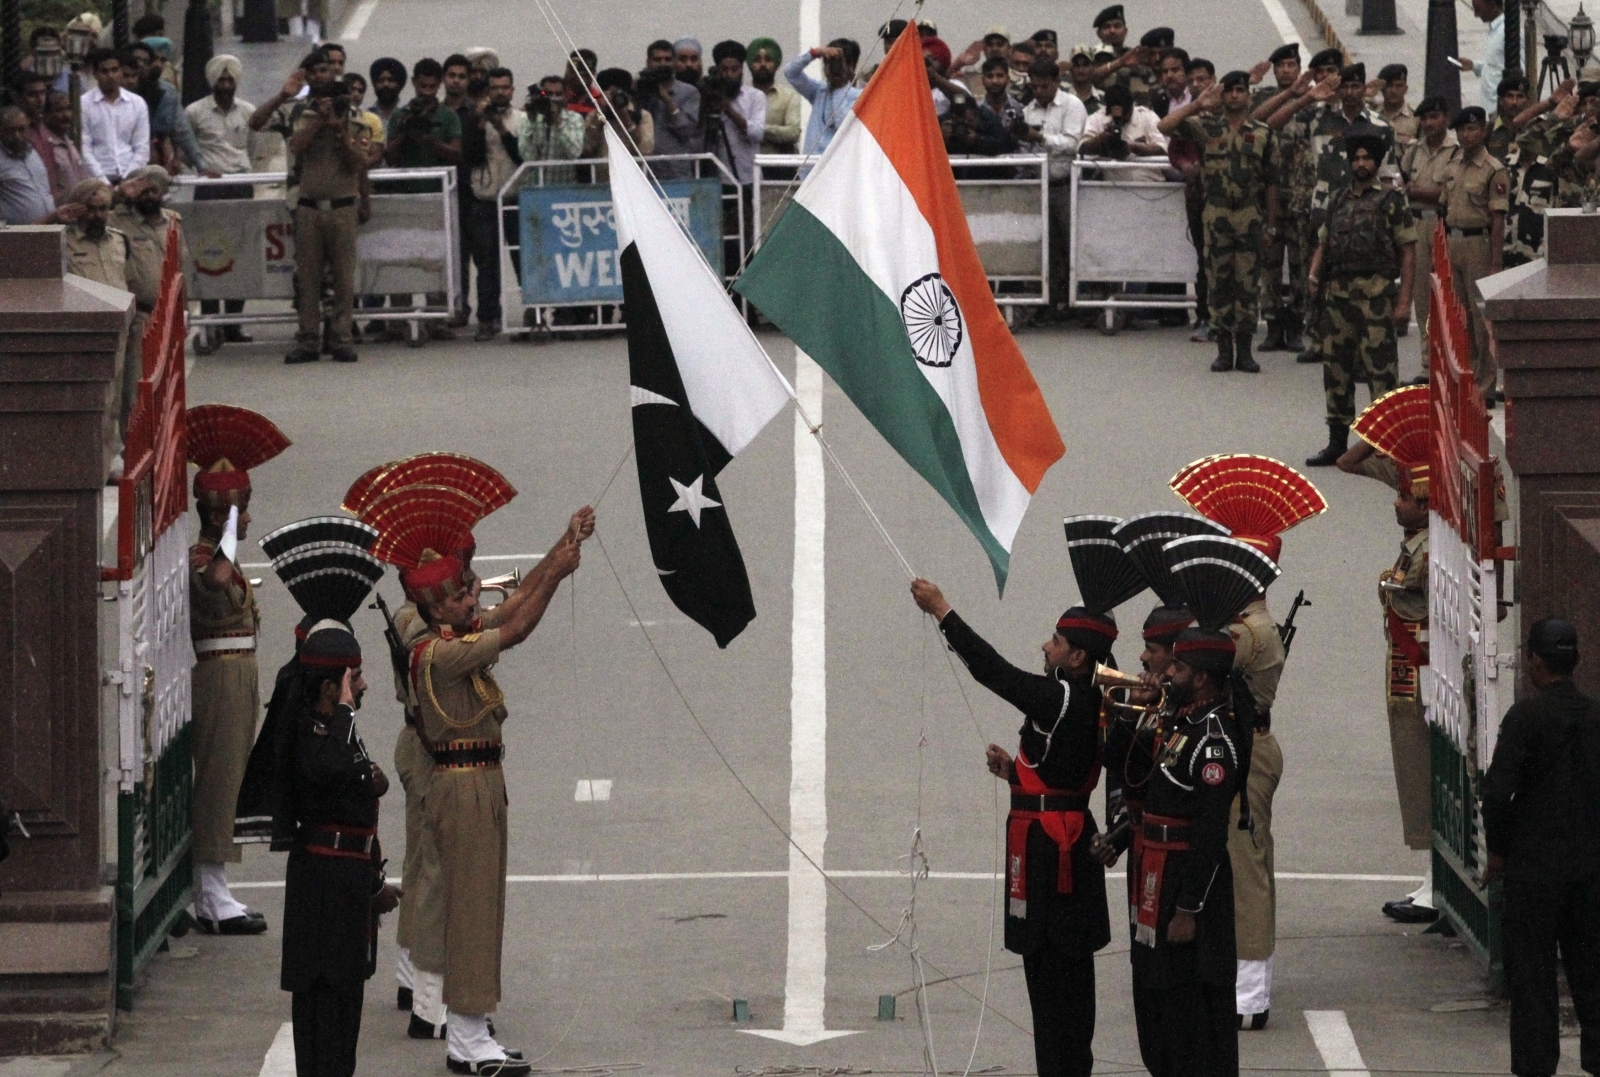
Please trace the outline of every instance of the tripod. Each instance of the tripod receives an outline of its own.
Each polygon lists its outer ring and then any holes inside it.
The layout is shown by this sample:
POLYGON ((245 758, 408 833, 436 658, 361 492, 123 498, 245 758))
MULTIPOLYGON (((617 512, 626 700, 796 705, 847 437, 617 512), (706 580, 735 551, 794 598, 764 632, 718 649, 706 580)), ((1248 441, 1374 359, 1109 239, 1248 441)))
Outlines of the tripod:
POLYGON ((1546 84, 1552 92, 1571 76, 1565 55, 1568 40, 1565 36, 1546 34, 1544 38, 1546 54, 1542 59, 1535 91, 1536 99, 1543 99, 1546 95, 1546 84))

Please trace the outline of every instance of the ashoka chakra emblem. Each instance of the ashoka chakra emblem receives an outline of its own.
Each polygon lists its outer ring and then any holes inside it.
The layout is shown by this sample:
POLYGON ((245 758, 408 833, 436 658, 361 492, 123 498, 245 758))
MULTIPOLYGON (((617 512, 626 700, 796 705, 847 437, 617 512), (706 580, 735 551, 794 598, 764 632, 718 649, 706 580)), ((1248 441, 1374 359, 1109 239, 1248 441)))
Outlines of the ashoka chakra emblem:
POLYGON ((940 274, 930 273, 913 282, 902 294, 900 309, 915 357, 919 363, 932 367, 946 367, 951 365, 963 338, 962 316, 953 295, 940 274))

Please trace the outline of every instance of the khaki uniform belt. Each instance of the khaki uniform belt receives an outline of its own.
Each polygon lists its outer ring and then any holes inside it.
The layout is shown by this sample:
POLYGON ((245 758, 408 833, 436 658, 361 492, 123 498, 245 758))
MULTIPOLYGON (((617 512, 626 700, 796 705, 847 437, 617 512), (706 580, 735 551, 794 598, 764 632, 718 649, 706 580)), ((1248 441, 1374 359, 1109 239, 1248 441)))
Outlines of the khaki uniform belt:
POLYGON ((192 645, 198 659, 212 658, 235 654, 253 653, 256 648, 256 638, 254 634, 218 637, 192 640, 192 645))

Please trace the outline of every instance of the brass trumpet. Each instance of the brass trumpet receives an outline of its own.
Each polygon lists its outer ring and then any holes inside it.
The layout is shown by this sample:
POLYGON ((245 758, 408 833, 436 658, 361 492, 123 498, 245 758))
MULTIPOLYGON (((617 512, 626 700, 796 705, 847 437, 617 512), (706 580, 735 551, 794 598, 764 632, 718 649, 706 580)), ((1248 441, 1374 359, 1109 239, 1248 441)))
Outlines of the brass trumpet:
POLYGON ((1120 712, 1130 719, 1137 720, 1154 710, 1160 710, 1165 706, 1166 692, 1164 686, 1155 702, 1147 704, 1132 703, 1129 698, 1132 692, 1148 689, 1139 676, 1112 668, 1097 662, 1091 683, 1106 690, 1104 702, 1105 706, 1120 712), (1112 694, 1118 691, 1126 693, 1121 699, 1117 698, 1112 694))
POLYGON ((510 592, 516 590, 522 579, 520 571, 514 568, 511 572, 491 578, 481 579, 480 584, 480 593, 491 591, 499 593, 502 601, 509 597, 510 592))

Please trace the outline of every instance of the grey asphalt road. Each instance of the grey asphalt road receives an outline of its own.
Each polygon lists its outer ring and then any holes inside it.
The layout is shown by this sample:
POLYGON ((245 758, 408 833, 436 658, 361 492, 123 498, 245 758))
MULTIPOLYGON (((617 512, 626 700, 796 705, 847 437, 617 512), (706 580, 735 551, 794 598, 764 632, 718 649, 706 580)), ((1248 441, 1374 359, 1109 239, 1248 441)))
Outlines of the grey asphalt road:
MULTIPOLYGON (((793 535, 792 417, 781 415, 720 481, 750 570, 759 617, 725 652, 673 609, 653 579, 630 462, 598 506, 608 562, 596 543, 529 643, 505 656, 496 673, 507 692, 512 875, 506 934, 502 1038, 559 1067, 636 1061, 646 1073, 699 1074, 794 1064, 919 1072, 922 1056, 905 950, 878 951, 912 894, 899 869, 918 819, 933 872, 981 875, 997 865, 997 788, 982 770, 982 744, 1013 740, 1017 716, 952 670, 907 596, 904 577, 844 485, 830 472, 827 499, 828 868, 845 872, 827 906, 827 1027, 856 1034, 803 1048, 739 1032, 782 1025, 787 928, 785 839, 753 800, 785 824, 788 804, 791 570, 793 535), (652 656, 637 622, 644 621, 677 682, 739 779, 718 761, 652 656), (573 882, 552 875, 766 873, 739 877, 573 882), (612 781, 608 802, 575 802, 579 779, 612 781), (875 1020, 881 994, 897 994, 899 1020, 875 1020), (731 1021, 733 998, 750 1002, 750 1025, 731 1021)), ((1475 965, 1447 939, 1407 933, 1378 914, 1380 901, 1410 890, 1424 863, 1401 845, 1380 687, 1381 638, 1372 585, 1398 540, 1384 487, 1347 475, 1317 473, 1331 511, 1290 534, 1272 604, 1280 617, 1297 588, 1312 596, 1274 715, 1288 763, 1276 810, 1280 911, 1274 1014, 1268 1030, 1242 1038, 1243 1061, 1255 1072, 1316 1072, 1326 1068, 1301 1012, 1342 1010, 1373 1072, 1504 1072, 1505 1011, 1449 1005, 1486 996, 1475 965)), ((1178 330, 1129 331, 1114 338, 1071 328, 1018 335, 1067 441, 1068 457, 1048 474, 1017 540, 1008 595, 1000 602, 983 555, 953 516, 830 385, 823 410, 829 440, 916 569, 941 583, 962 613, 1018 663, 1033 666, 1042 636, 1075 594, 1057 523, 1062 514, 1178 508, 1164 483, 1181 464, 1212 451, 1253 451, 1297 461, 1321 434, 1319 373, 1278 355, 1259 376, 1209 374, 1207 351, 1178 330)), ((296 444, 255 474, 255 533, 336 506, 347 483, 375 462, 434 448, 470 453, 500 466, 523 493, 480 527, 480 551, 489 558, 535 553, 555 538, 570 510, 597 497, 629 446, 624 341, 366 348, 358 366, 284 367, 273 344, 227 349, 194 365, 189 400, 237 403, 268 413, 296 444)), ((263 939, 182 939, 153 965, 106 1069, 119 1073, 257 1073, 289 1006, 275 984, 282 859, 254 848, 234 876, 275 927, 263 939)), ((960 1072, 971 1050, 988 968, 988 1005, 974 1067, 1031 1072, 1030 1022, 1018 959, 990 945, 993 880, 934 877, 918 887, 917 938, 931 986, 932 1035, 941 1070, 960 1072)), ((393 1004, 392 935, 386 929, 379 973, 369 987, 361 1073, 442 1073, 440 1046, 409 1041, 393 1004)), ((1105 1072, 1138 1072, 1122 937, 1097 961, 1101 1007, 1097 1051, 1105 1072)), ((264 568, 262 668, 287 659, 296 609, 264 568)), ((399 709, 376 687, 360 718, 378 758, 390 757, 399 709)), ((404 835, 397 790, 384 812, 384 845, 397 865, 404 835)), ((376 614, 358 624, 374 672, 385 668, 376 614)), ((1121 610, 1126 665, 1147 599, 1121 610)), ((792 365, 792 346, 764 335, 781 367, 792 365)))

